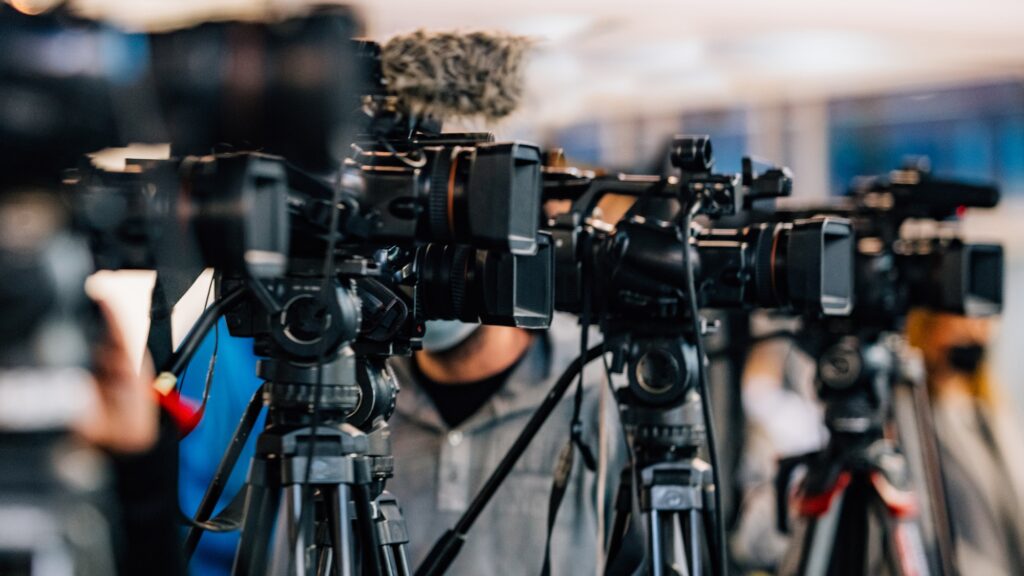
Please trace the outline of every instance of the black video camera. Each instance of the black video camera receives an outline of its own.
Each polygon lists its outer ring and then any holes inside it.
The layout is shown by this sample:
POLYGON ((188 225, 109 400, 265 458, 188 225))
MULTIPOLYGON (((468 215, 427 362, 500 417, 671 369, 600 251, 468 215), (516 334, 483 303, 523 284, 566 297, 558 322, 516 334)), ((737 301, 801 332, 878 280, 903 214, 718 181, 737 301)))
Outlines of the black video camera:
POLYGON ((552 175, 545 189, 553 198, 576 197, 572 210, 548 221, 556 246, 556 308, 579 313, 583 306, 583 266, 589 266, 594 284, 592 310, 604 312, 610 324, 624 327, 649 325, 678 330, 688 316, 685 290, 688 273, 684 251, 689 249, 699 307, 753 307, 781 308, 821 315, 845 315, 851 310, 853 249, 850 223, 842 217, 822 217, 771 222, 739 228, 713 228, 696 222, 688 229, 682 226, 693 216, 719 218, 771 203, 773 199, 788 194, 792 184, 787 169, 773 168, 755 174, 753 163, 746 158, 742 175, 712 173, 713 158, 710 140, 705 136, 683 136, 674 140, 672 162, 680 172, 676 177, 622 176, 600 177, 552 175), (591 216, 602 197, 613 194, 635 197, 635 202, 613 227, 591 216))
POLYGON ((923 161, 916 161, 885 176, 857 179, 847 196, 834 205, 785 211, 793 217, 824 214, 848 218, 853 222, 857 248, 854 312, 848 320, 835 319, 836 333, 847 333, 850 328, 877 332, 898 329, 910 308, 919 306, 952 313, 979 316, 999 314, 1003 297, 1003 253, 1001 245, 968 243, 943 224, 968 207, 992 208, 998 203, 999 193, 996 187, 933 177, 923 161))
MULTIPOLYGON (((280 314, 285 293, 310 292, 331 235, 336 234, 335 256, 341 281, 373 307, 362 311, 362 335, 390 353, 407 350, 427 319, 448 318, 539 328, 547 326, 551 316, 552 254, 549 238, 537 232, 540 189, 540 155, 536 147, 520 143, 495 143, 490 134, 439 134, 436 122, 403 117, 405 131, 398 128, 394 110, 368 105, 365 116, 357 112, 350 94, 386 95, 373 43, 353 42, 345 12, 317 12, 290 25, 219 23, 144 38, 149 42, 161 114, 171 128, 172 152, 205 153, 221 141, 242 151, 252 146, 284 156, 239 151, 158 161, 131 161, 123 172, 99 170, 86 163, 64 177, 78 225, 90 236, 97 267, 191 269, 209 265, 253 288, 261 303, 228 315, 240 335, 273 334, 267 321, 253 319, 263 307, 280 314), (262 83, 257 87, 232 76, 230 62, 246 50, 259 58, 262 83), (227 106, 236 82, 255 96, 245 107, 227 106), (352 156, 341 162, 336 139, 358 131, 352 156), (302 128, 315 117, 328 119, 314 131, 302 128), (300 82, 303 70, 317 83, 300 82)), ((269 347, 308 360, 316 346, 286 342, 283 328, 277 336, 257 340, 275 344, 269 347)))

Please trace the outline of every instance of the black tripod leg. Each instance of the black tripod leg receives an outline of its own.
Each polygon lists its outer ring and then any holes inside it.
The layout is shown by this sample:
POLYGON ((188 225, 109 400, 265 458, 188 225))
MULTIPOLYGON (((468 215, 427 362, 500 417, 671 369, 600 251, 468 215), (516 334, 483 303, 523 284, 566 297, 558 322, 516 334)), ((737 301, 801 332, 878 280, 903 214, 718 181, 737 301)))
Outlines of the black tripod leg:
MULTIPOLYGON (((263 386, 260 386, 252 396, 235 430, 228 448, 225 452, 220 462, 212 480, 205 493, 194 516, 195 522, 204 522, 210 519, 241 453, 262 410, 263 402, 263 386)), ((203 534, 203 530, 193 524, 188 530, 184 544, 185 564, 189 562, 203 534)))
POLYGON ((348 511, 349 495, 349 485, 341 484, 325 487, 326 505, 328 512, 328 522, 331 538, 331 542, 333 571, 336 576, 353 576, 353 553, 351 527, 351 522, 348 511))
POLYGON ((407 576, 412 572, 408 562, 404 548, 400 545, 392 545, 387 548, 385 552, 387 560, 386 572, 387 576, 407 576))
POLYGON ((862 476, 857 475, 851 482, 842 495, 842 500, 838 503, 839 511, 838 522, 832 544, 831 565, 832 573, 841 574, 866 574, 865 570, 869 563, 869 546, 871 535, 871 516, 870 511, 874 503, 874 492, 869 482, 862 476))
POLYGON ((279 489, 260 484, 250 484, 246 500, 246 506, 241 529, 241 538, 234 562, 232 574, 242 576, 250 576, 264 572, 267 566, 269 543, 280 500, 279 489))
MULTIPOLYGON (((705 531, 701 511, 693 507, 688 513, 689 521, 689 525, 688 530, 682 531, 685 535, 688 531, 689 541, 689 574, 693 576, 702 576, 704 570, 701 560, 704 554, 704 549, 702 536, 705 531)), ((682 521, 682 514, 677 517, 682 521)))
POLYGON ((328 522, 322 522, 316 528, 315 542, 316 556, 316 568, 315 572, 316 576, 330 576, 333 569, 332 561, 333 557, 332 541, 328 522))
MULTIPOLYGON (((703 527, 702 531, 708 544, 708 549, 713 552, 719 548, 718 538, 720 533, 716 525, 717 515, 715 511, 715 500, 714 493, 715 487, 708 487, 702 490, 703 508, 701 513, 698 518, 703 520, 703 527)), ((721 565, 721 559, 719 554, 711 553, 709 555, 713 574, 723 574, 727 571, 721 565)), ((728 543, 721 543, 723 547, 728 543)))
POLYGON ((661 524, 660 513, 653 509, 648 515, 649 530, 648 557, 650 564, 650 572, 652 576, 663 576, 664 558, 663 560, 664 542, 663 528, 661 524))
POLYGON ((628 531, 632 515, 632 478, 633 472, 631 467, 627 466, 622 472, 615 502, 615 511, 608 544, 606 551, 606 562, 603 572, 607 573, 617 559, 628 531))
POLYGON ((277 538, 278 546, 275 551, 275 563, 279 566, 285 566, 287 573, 305 576, 308 572, 307 562, 315 563, 317 558, 307 558, 307 536, 313 539, 312 543, 316 543, 316 512, 315 503, 307 500, 307 494, 311 494, 314 489, 308 485, 293 484, 285 487, 284 522, 278 526, 278 533, 282 535, 277 538))
POLYGON ((655 576, 677 576, 685 574, 701 576, 701 559, 703 552, 699 524, 689 526, 689 531, 685 525, 700 517, 696 510, 684 511, 661 511, 653 510, 648 514, 650 529, 649 558, 651 565, 650 573, 655 576))
POLYGON ((812 518, 805 518, 795 525, 789 549, 777 572, 782 576, 790 576, 799 574, 814 575, 827 573, 835 542, 844 493, 839 493, 833 499, 830 507, 823 515, 812 518))
POLYGON ((387 576, 409 576, 410 570, 405 551, 405 545, 408 541, 407 529, 398 503, 394 496, 385 491, 376 498, 374 525, 382 553, 383 573, 387 576))
POLYGON ((359 528, 359 539, 362 551, 361 558, 366 569, 371 574, 382 574, 379 541, 373 517, 372 505, 369 486, 365 484, 354 484, 351 488, 352 498, 355 504, 356 514, 356 523, 359 528))

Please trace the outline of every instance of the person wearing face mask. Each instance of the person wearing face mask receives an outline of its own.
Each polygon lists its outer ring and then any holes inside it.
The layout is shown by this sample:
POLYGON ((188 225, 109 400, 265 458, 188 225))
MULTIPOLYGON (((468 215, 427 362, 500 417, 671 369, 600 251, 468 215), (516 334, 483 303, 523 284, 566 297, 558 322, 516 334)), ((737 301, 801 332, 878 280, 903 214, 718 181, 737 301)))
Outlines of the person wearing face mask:
POLYGON ((985 355, 991 332, 991 320, 916 310, 909 315, 906 329, 909 342, 922 350, 926 365, 929 393, 933 407, 935 429, 940 451, 941 464, 960 574, 996 575, 1024 574, 1024 460, 1014 419, 1015 411, 994 384, 985 362, 985 355))
MULTIPOLYGON (((575 317, 556 312, 550 330, 534 332, 512 327, 486 326, 450 321, 428 321, 422 349, 411 357, 396 357, 389 360, 402 387, 391 425, 395 473, 386 486, 399 500, 409 533, 408 558, 417 566, 444 531, 454 525, 563 371, 579 353, 580 328, 575 317)), ((575 387, 564 398, 476 522, 448 574, 540 573, 545 554, 552 480, 558 456, 569 440, 575 387)), ((599 516, 608 521, 624 452, 614 400, 603 396, 604 371, 593 367, 585 372, 581 440, 604 466, 587 467, 578 451, 551 535, 550 554, 551 574, 595 574, 599 565, 599 516)), ((589 341, 598 343, 601 337, 594 332, 589 341)))

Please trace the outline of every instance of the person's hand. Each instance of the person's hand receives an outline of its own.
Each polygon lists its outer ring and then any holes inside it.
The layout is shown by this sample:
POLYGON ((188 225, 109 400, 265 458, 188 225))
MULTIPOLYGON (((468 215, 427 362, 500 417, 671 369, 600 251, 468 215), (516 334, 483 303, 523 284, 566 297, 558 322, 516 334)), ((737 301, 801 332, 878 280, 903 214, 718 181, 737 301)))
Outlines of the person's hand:
POLYGON ((97 400, 95 407, 75 425, 75 430, 82 438, 98 447, 117 453, 135 453, 142 452, 152 447, 158 437, 159 419, 159 408, 152 385, 153 377, 153 368, 148 358, 144 361, 141 373, 137 373, 132 364, 123 333, 109 307, 103 301, 97 301, 106 327, 107 340, 96 345, 94 355, 94 375, 96 384, 97 400))

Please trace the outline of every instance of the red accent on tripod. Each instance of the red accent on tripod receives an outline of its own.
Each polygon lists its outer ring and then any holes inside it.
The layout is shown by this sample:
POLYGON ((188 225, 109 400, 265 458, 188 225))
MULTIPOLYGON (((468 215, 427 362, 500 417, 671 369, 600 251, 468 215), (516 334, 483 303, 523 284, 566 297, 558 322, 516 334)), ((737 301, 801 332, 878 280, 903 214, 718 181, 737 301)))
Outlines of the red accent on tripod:
POLYGON ((890 483, 883 473, 876 471, 871 473, 870 478, 874 488, 885 504, 889 512, 893 517, 902 519, 916 516, 918 512, 918 507, 916 499, 912 492, 905 490, 900 490, 890 483))
POLYGON ((825 514, 830 508, 835 497, 846 489, 851 480, 851 476, 849 472, 843 472, 836 477, 836 481, 825 491, 815 494, 798 493, 796 497, 795 505, 800 515, 806 517, 819 517, 825 514))

